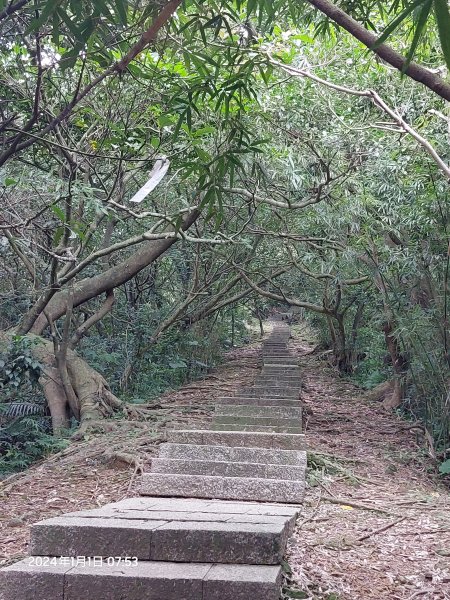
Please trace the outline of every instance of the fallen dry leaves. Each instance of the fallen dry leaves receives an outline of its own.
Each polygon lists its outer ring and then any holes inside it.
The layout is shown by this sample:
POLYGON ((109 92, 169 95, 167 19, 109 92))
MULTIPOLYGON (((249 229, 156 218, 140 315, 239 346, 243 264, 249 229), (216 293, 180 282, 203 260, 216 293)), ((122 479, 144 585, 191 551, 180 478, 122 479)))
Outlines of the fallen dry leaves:
POLYGON ((395 415, 385 413, 379 405, 368 401, 357 387, 340 379, 325 362, 313 354, 307 354, 311 350, 310 333, 303 327, 295 343, 300 354, 305 354, 301 362, 304 380, 303 398, 309 413, 306 431, 308 448, 314 453, 332 455, 328 458, 338 466, 332 474, 329 469, 311 471, 309 475, 310 484, 304 510, 289 545, 288 556, 294 593, 287 591, 287 597, 321 600, 427 600, 450 599, 450 494, 436 475, 417 431, 405 429, 405 422, 395 415))

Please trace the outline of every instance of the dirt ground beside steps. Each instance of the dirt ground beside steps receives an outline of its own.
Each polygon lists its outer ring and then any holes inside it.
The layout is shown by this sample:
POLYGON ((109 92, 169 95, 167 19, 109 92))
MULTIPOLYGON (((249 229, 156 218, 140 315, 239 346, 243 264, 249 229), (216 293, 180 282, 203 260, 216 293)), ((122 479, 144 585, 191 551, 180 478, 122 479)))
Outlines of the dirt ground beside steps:
MULTIPOLYGON (((310 412, 306 429, 307 443, 310 452, 309 488, 304 509, 289 545, 288 558, 291 571, 284 597, 329 600, 433 600, 450 599, 450 494, 436 476, 416 432, 409 430, 407 423, 395 415, 387 414, 376 404, 367 400, 358 388, 337 378, 333 371, 313 354, 304 356, 301 362, 304 379, 303 399, 310 412)), ((307 330, 303 328, 295 342, 300 354, 310 352, 312 345, 307 330)))

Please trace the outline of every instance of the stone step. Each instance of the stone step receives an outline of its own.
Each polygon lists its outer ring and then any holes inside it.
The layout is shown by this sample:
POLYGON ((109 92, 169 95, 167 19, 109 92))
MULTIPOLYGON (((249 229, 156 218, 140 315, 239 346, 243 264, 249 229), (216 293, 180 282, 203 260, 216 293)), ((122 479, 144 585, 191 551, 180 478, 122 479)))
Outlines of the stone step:
POLYGON ((267 372, 267 370, 277 372, 281 372, 285 371, 291 373, 300 372, 300 368, 299 364, 295 364, 277 363, 279 362, 271 363, 266 363, 266 360, 262 366, 262 373, 267 372))
POLYGON ((274 523, 249 523, 209 521, 180 521, 175 518, 167 520, 151 519, 132 520, 125 517, 114 518, 63 516, 45 520, 33 525, 31 532, 31 542, 30 553, 34 555, 104 557, 114 556, 135 557, 139 560, 175 562, 198 562, 264 564, 278 564, 283 555, 287 538, 292 529, 292 520, 286 517, 279 519, 274 523))
POLYGON ((285 374, 266 374, 262 373, 256 377, 255 376, 255 380, 259 380, 264 381, 269 383, 272 382, 277 382, 282 381, 280 382, 295 383, 302 383, 302 378, 300 374, 294 375, 290 375, 289 373, 285 374))
POLYGON ((300 389, 302 387, 302 383, 300 379, 287 381, 284 379, 277 379, 270 377, 256 377, 254 380, 253 387, 263 387, 271 389, 274 388, 287 388, 291 387, 300 389))
POLYGON ((301 376, 301 371, 298 367, 294 366, 290 367, 283 367, 271 366, 267 368, 263 367, 260 373, 264 376, 282 377, 289 376, 289 377, 294 376, 301 376))
POLYGON ((255 517, 259 520, 247 521, 260 523, 273 522, 267 518, 287 516, 291 519, 298 515, 299 507, 291 504, 277 504, 243 501, 233 501, 202 499, 147 497, 138 496, 105 505, 100 508, 73 512, 66 516, 106 516, 133 518, 143 518, 148 515, 155 519, 162 518, 161 515, 168 513, 172 516, 175 512, 179 520, 194 520, 193 515, 209 515, 210 519, 218 520, 224 517, 225 521, 244 522, 246 517, 255 517), (188 519, 179 515, 189 515, 188 519))
POLYGON ((232 500, 249 500, 265 502, 301 503, 304 496, 304 481, 289 481, 277 479, 268 479, 229 477, 169 474, 147 473, 142 476, 141 495, 223 499, 232 500))
POLYGON ((284 383, 302 384, 302 378, 300 375, 278 374, 262 374, 256 377, 255 376, 255 381, 260 381, 266 383, 274 383, 278 384, 279 382, 284 383))
POLYGON ((273 417, 280 418, 287 418, 296 419, 301 421, 303 411, 301 407, 289 406, 277 406, 276 408, 273 406, 256 406, 251 404, 247 405, 243 404, 239 405, 221 404, 217 404, 215 407, 215 412, 214 414, 216 421, 218 417, 227 416, 236 416, 262 418, 269 418, 273 417))
POLYGON ((217 431, 200 430, 167 430, 167 442, 202 445, 241 447, 251 447, 278 448, 288 450, 304 450, 305 438, 304 434, 286 434, 251 432, 217 431))
POLYGON ((301 391, 303 386, 301 381, 288 381, 279 379, 277 380, 267 380, 256 378, 253 383, 253 387, 260 388, 265 388, 269 390, 294 390, 301 391))
POLYGON ((303 430, 301 426, 292 427, 282 426, 243 425, 241 424, 236 425, 228 423, 224 424, 211 423, 211 425, 205 426, 214 431, 224 431, 247 432, 270 433, 285 434, 302 434, 303 430))
POLYGON ((299 418, 294 418, 283 417, 276 415, 271 416, 239 415, 235 414, 231 415, 222 415, 214 414, 213 424, 231 424, 235 425, 258 426, 296 427, 299 427, 299 418))
POLYGON ((221 405, 242 405, 265 406, 274 406, 278 407, 285 406, 299 407, 303 405, 299 399, 287 398, 253 397, 245 396, 235 396, 231 397, 222 397, 218 399, 221 405))
MULTIPOLYGON (((152 458, 151 472, 162 473, 194 475, 205 475, 227 477, 244 477, 270 479, 292 480, 296 481, 304 479, 305 475, 305 466, 299 466, 242 462, 236 462, 205 460, 152 458)), ((232 562, 241 562, 236 559, 232 562)))
POLYGON ((0 580, 1 600, 203 600, 244 600, 251 597, 260 600, 279 600, 281 580, 281 568, 277 566, 255 565, 215 565, 208 563, 184 563, 141 561, 131 565, 118 564, 114 566, 100 565, 86 559, 86 565, 77 566, 77 560, 66 556, 58 559, 49 556, 39 558, 45 566, 36 566, 37 557, 29 557, 0 571, 0 580))
POLYGON ((280 358, 275 359, 263 359, 263 367, 279 367, 283 369, 299 369, 298 360, 287 360, 280 358))
POLYGON ((262 463, 280 465, 289 465, 305 467, 306 463, 306 454, 304 451, 258 448, 194 445, 170 443, 165 443, 160 445, 159 450, 159 458, 188 460, 237 462, 262 463))
POLYGON ((283 389, 273 388, 268 389, 262 386, 255 387, 242 389, 240 390, 240 394, 245 395, 249 397, 262 397, 281 398, 281 397, 294 399, 299 398, 301 390, 289 389, 281 388, 283 389))
POLYGON ((269 360, 273 358, 274 359, 279 360, 281 359, 291 361, 289 360, 294 360, 298 362, 298 356, 294 353, 283 351, 284 352, 278 351, 268 351, 262 353, 262 357, 263 361, 269 360))
POLYGON ((261 396, 273 395, 274 396, 282 396, 289 397, 293 395, 299 395, 301 391, 301 387, 297 386, 274 386, 256 385, 251 388, 247 388, 241 391, 244 393, 248 393, 248 391, 251 391, 252 395, 261 396))

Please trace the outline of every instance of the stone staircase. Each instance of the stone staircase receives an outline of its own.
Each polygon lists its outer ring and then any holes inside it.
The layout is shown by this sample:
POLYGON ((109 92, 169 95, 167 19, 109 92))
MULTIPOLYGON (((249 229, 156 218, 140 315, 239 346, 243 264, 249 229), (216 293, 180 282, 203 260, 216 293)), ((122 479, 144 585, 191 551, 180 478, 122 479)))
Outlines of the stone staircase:
POLYGON ((142 477, 141 497, 128 499, 95 509, 71 513, 34 524, 31 532, 30 557, 0 571, 0 600, 279 600, 281 579, 281 561, 304 495, 306 462, 300 396, 301 382, 297 361, 288 348, 289 326, 276 321, 270 334, 263 343, 263 367, 253 387, 243 389, 237 396, 219 398, 211 424, 193 429, 172 429, 167 432, 167 441, 160 446, 158 458, 153 459, 150 471, 142 477))

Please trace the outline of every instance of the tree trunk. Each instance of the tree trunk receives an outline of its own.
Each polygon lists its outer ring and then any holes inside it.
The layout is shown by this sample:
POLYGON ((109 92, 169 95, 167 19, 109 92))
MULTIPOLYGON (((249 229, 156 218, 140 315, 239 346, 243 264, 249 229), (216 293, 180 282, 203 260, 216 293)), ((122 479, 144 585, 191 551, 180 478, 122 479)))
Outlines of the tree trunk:
MULTIPOLYGON (((76 406, 71 408, 61 374, 58 368, 53 346, 50 341, 33 334, 28 335, 35 343, 29 348, 33 356, 41 365, 42 371, 39 381, 47 401, 51 416, 54 434, 58 435, 62 429, 68 429, 70 422, 70 416, 74 416, 80 423, 81 434, 91 425, 110 415, 122 406, 120 400, 111 392, 107 383, 103 376, 91 367, 71 349, 67 350, 66 365, 70 385, 75 395, 76 406)), ((1 335, 0 343, 8 343, 9 335, 1 335)))
POLYGON ((383 403, 383 407, 389 410, 397 408, 401 405, 404 397, 405 387, 405 371, 407 366, 406 361, 401 351, 398 341, 393 333, 394 327, 391 321, 384 322, 383 329, 387 348, 389 352, 391 359, 395 376, 392 394, 385 397, 383 403))

